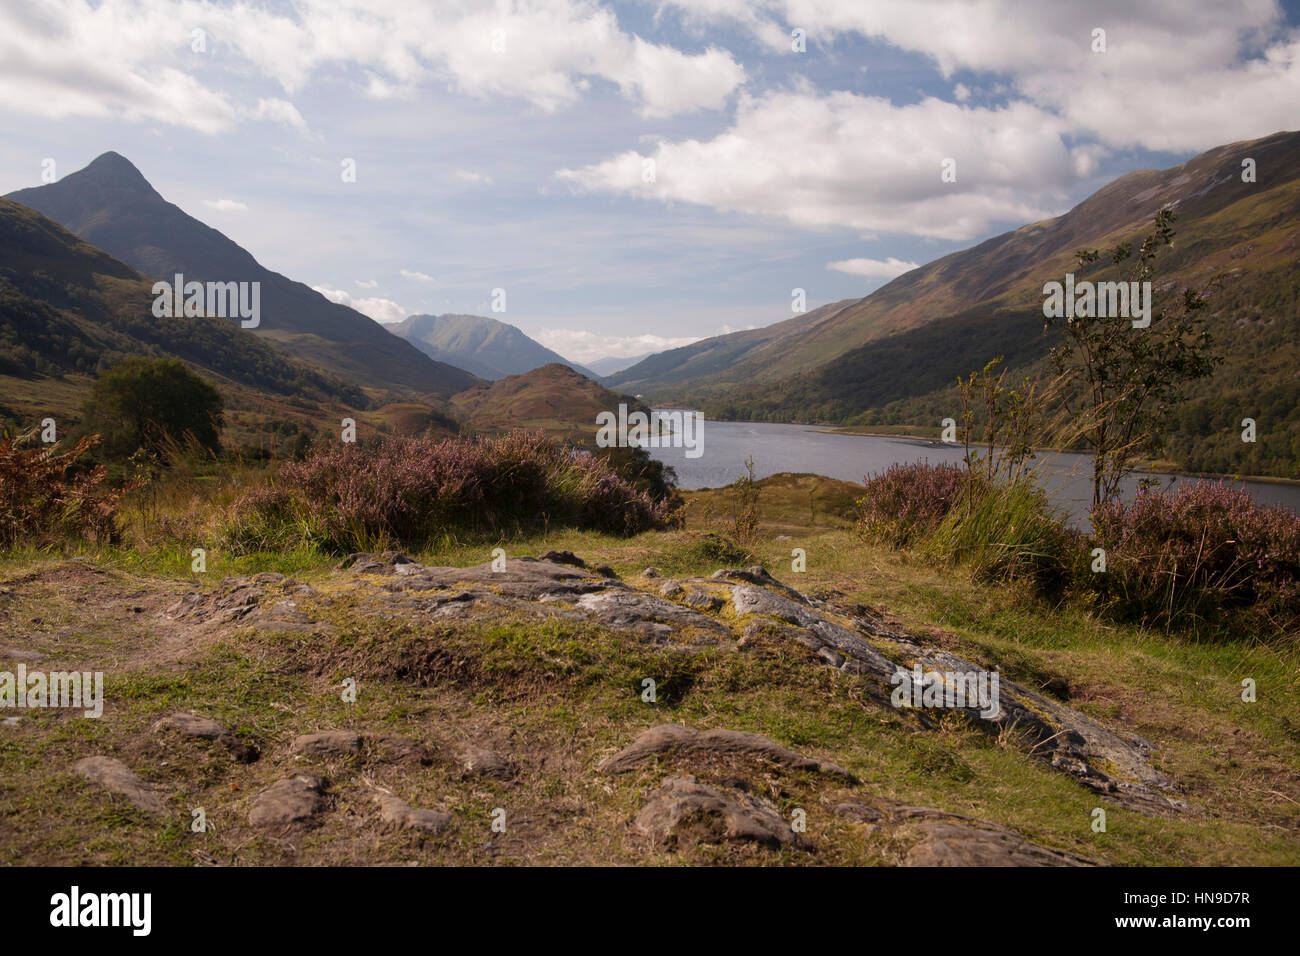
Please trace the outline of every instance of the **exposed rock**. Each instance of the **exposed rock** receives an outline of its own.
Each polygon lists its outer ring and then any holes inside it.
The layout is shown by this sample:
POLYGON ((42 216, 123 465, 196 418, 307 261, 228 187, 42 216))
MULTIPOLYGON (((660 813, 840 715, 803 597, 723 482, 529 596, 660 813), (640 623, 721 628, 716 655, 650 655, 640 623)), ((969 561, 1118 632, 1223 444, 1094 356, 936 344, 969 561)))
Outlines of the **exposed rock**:
POLYGON ((790 826, 770 803, 748 794, 703 784, 690 775, 668 777, 656 790, 652 791, 634 823, 634 829, 660 846, 673 847, 689 842, 751 841, 773 848, 798 842, 790 826))
POLYGON ((582 595, 575 606, 591 615, 599 622, 613 629, 637 631, 653 643, 684 647, 716 644, 719 638, 730 639, 730 631, 721 623, 700 613, 683 608, 669 601, 629 589, 582 595), (687 642, 680 638, 691 638, 687 642))
POLYGON ((291 752, 298 756, 310 758, 340 758, 360 753, 362 739, 359 734, 348 731, 325 731, 296 737, 291 746, 291 752))
POLYGON ((377 554, 367 553, 354 553, 347 556, 335 566, 335 571, 350 570, 354 574, 392 574, 398 566, 409 565, 419 566, 408 557, 396 551, 388 551, 377 554))
MULTIPOLYGON (((764 568, 720 569, 707 578, 656 581, 658 574, 644 576, 660 594, 656 595, 595 572, 572 552, 551 551, 539 558, 512 557, 503 571, 494 571, 490 562, 467 568, 423 567, 397 552, 352 555, 338 566, 349 574, 385 574, 383 580, 362 576, 350 597, 362 611, 390 616, 419 614, 433 619, 519 612, 550 619, 587 620, 673 650, 691 651, 702 647, 733 646, 743 649, 763 640, 791 641, 808 650, 808 659, 862 678, 861 695, 887 708, 900 671, 978 673, 981 668, 937 646, 932 639, 887 626, 883 619, 860 607, 846 608, 799 592, 777 581, 764 568), (724 596, 728 597, 737 618, 723 613, 724 596)), ((1015 730, 1010 739, 1025 740, 1025 752, 1096 792, 1143 812, 1171 813, 1190 809, 1169 795, 1170 781, 1150 765, 1150 743, 1119 728, 1112 729, 1048 697, 1008 680, 1000 680, 997 714, 991 715, 969 700, 957 707, 992 733, 1015 730)), ((277 574, 227 579, 214 590, 185 596, 172 609, 183 620, 227 622, 270 629, 319 628, 297 605, 298 584, 277 574)), ((934 727, 933 707, 907 711, 918 727, 934 727)))
POLYGON ((705 612, 713 612, 721 609, 726 603, 723 598, 695 589, 686 592, 681 599, 685 604, 705 612))
POLYGON ((249 814, 250 825, 262 827, 283 826, 308 822, 324 806, 325 800, 323 793, 325 782, 321 777, 307 773, 297 773, 276 783, 255 795, 249 814))
POLYGON ((301 610, 295 598, 315 596, 316 592, 310 586, 273 572, 264 572, 250 577, 226 578, 212 590, 199 590, 185 595, 166 609, 166 613, 172 619, 204 625, 255 624, 267 631, 284 631, 304 633, 322 633, 332 631, 332 627, 318 623, 301 610))
POLYGON ((417 763, 428 766, 433 761, 434 755, 428 747, 418 741, 396 735, 382 735, 367 736, 363 739, 370 757, 380 763, 417 763))
POLYGON ((642 572, 642 576, 647 579, 655 579, 661 577, 661 575, 658 569, 652 566, 645 568, 642 572))
POLYGON ((81 776, 125 797, 138 808, 154 814, 164 815, 169 812, 163 801, 162 788, 144 781, 117 759, 104 756, 93 756, 79 760, 74 768, 81 776))
POLYGON ((458 755, 458 760, 464 770, 471 775, 505 781, 511 779, 514 774, 514 768, 508 759, 492 751, 479 747, 469 746, 462 749, 458 755))
POLYGON ((452 815, 446 812, 415 808, 408 805, 392 794, 381 793, 376 795, 376 801, 379 805, 381 818, 387 823, 403 828, 424 830, 433 834, 440 834, 452 823, 452 815))
POLYGON ((856 802, 846 802, 835 805, 832 809, 832 813, 851 822, 862 824, 875 824, 883 822, 886 818, 883 812, 867 804, 856 802))
POLYGON ((174 730, 183 736, 211 741, 221 744, 238 762, 247 763, 256 760, 259 755, 257 748, 243 742, 218 722, 190 711, 172 713, 153 724, 156 733, 168 730, 174 730))
POLYGON ((538 556, 537 560, 567 565, 580 568, 586 568, 587 566, 585 561, 575 555, 572 551, 566 550, 549 550, 538 556))
POLYGON ((904 861, 904 866, 979 866, 1045 866, 1060 867, 1093 865, 1091 861, 1062 851, 1053 850, 1032 842, 1012 832, 988 825, 974 825, 946 822, 934 822, 923 825, 923 839, 912 847, 904 861))
POLYGON ((661 724, 646 730, 620 752, 602 761, 597 768, 601 772, 612 774, 627 772, 657 756, 687 755, 699 758, 757 758, 789 769, 811 771, 837 777, 850 782, 854 779, 849 772, 833 764, 804 756, 787 749, 760 735, 732 730, 715 730, 701 731, 675 724, 661 724))

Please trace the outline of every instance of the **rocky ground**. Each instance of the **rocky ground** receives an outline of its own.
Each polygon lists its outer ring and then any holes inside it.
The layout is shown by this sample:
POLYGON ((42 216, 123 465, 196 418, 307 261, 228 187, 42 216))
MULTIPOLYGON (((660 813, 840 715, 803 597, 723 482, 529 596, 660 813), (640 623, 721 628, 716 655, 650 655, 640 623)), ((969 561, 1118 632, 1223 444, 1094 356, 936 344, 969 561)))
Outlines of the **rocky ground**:
POLYGON ((986 663, 961 656, 941 633, 909 627, 833 591, 811 597, 755 567, 673 577, 650 568, 623 576, 562 550, 465 567, 428 567, 396 553, 353 555, 309 582, 271 571, 226 579, 214 586, 158 581, 85 561, 49 562, 0 584, 0 668, 102 670, 108 683, 104 716, 96 721, 63 711, 10 711, 0 732, 0 857, 23 863, 545 863, 790 862, 925 865, 1085 865, 1112 862, 1095 811, 1193 831, 1208 815, 1186 785, 1161 771, 1159 749, 1121 724, 1085 714, 1051 692, 1002 676, 999 712, 899 709, 890 700, 897 670, 978 671, 986 663), (924 775, 943 776, 956 791, 982 775, 1030 780, 1076 816, 1068 840, 1037 838, 1009 814, 998 820, 912 802, 910 789, 872 751, 894 747, 924 775))

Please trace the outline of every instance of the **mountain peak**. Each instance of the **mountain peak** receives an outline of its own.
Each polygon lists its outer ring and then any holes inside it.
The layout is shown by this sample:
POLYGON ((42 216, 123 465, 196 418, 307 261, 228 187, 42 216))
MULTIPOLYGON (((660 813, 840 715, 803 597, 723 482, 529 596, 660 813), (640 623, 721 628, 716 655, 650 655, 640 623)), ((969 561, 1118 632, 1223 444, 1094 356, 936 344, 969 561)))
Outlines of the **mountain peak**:
POLYGON ((154 192, 153 187, 134 164, 117 152, 106 151, 77 173, 72 175, 106 185, 138 191, 154 192))

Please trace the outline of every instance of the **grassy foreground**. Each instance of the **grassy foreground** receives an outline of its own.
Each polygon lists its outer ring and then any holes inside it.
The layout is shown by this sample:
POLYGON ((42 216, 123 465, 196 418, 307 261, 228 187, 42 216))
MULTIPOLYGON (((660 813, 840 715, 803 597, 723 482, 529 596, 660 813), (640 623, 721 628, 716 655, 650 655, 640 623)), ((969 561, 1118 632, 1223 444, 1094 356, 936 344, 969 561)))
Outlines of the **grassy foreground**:
MULTIPOLYGON (((814 851, 706 844, 664 852, 633 837, 628 824, 664 771, 653 766, 615 778, 592 773, 593 766, 655 723, 746 730, 847 768, 862 782, 837 798, 877 797, 993 821, 1054 848, 1118 865, 1300 865, 1300 654, 1294 644, 1194 643, 1171 635, 1102 623, 1078 606, 1051 607, 1008 586, 975 584, 959 569, 933 567, 900 552, 861 543, 849 526, 854 486, 821 478, 777 476, 762 483, 759 529, 746 557, 706 534, 730 528, 733 504, 727 491, 687 493, 686 529, 621 538, 593 533, 558 533, 501 544, 511 556, 565 548, 634 582, 648 565, 674 577, 757 563, 800 591, 868 607, 979 664, 1153 742, 1152 764, 1173 779, 1194 813, 1162 818, 1111 806, 1007 742, 953 714, 928 733, 867 699, 856 677, 810 665, 776 645, 689 654, 654 648, 587 623, 500 617, 472 622, 400 624, 330 604, 330 638, 243 630, 211 641, 170 627, 161 613, 186 592, 211 588, 227 576, 277 570, 326 594, 341 588, 331 560, 309 552, 228 558, 212 550, 205 574, 191 574, 189 551, 175 547, 87 550, 78 557, 10 553, 0 558, 0 670, 14 670, 22 653, 43 655, 28 667, 104 670, 107 704, 99 721, 53 710, 24 712, 16 724, 0 725, 0 864, 501 864, 709 863, 890 864, 905 850, 898 832, 883 836, 825 811, 838 796, 804 773, 764 774, 750 781, 785 814, 805 807, 814 851), (284 746, 294 735, 335 728, 379 730, 450 746, 473 743, 510 756, 518 769, 512 781, 469 776, 453 764, 375 766, 346 758, 323 770, 336 784, 332 812, 316 827, 292 837, 272 836, 245 825, 247 798, 297 767, 284 746), (163 823, 76 776, 71 765, 91 754, 109 754, 170 791, 170 816, 163 823), (211 716, 264 749, 257 763, 237 764, 208 744, 155 735, 151 724, 179 708, 211 716), (390 789, 412 804, 450 809, 457 823, 437 838, 374 825, 372 785, 390 789), (643 703, 639 686, 646 675, 658 680, 658 702, 643 703), (338 685, 349 675, 359 682, 356 703, 343 702, 338 685), (191 811, 202 807, 208 832, 190 833, 191 811), (1241 702, 1242 679, 1257 682, 1258 702, 1241 702), (1107 832, 1094 832, 1092 812, 1106 807, 1107 832), (497 808, 507 811, 505 833, 490 829, 497 808), (796 547, 806 552, 806 571, 791 569, 796 547)), ((449 544, 414 558, 424 564, 465 566, 489 560, 492 543, 449 544)))

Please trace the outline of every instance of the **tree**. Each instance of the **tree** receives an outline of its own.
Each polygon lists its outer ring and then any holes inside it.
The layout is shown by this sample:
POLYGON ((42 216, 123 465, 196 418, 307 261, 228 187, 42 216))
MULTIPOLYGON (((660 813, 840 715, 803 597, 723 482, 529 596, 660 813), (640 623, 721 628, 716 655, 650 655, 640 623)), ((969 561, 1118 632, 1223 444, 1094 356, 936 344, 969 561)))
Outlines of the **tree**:
MULTIPOLYGON (((1174 309, 1157 313, 1152 309, 1150 327, 1139 328, 1120 318, 1096 316, 1102 309, 1091 309, 1092 316, 1073 316, 1061 327, 1062 341, 1050 353, 1059 373, 1075 372, 1082 386, 1083 437, 1093 456, 1093 508, 1118 496, 1124 476, 1132 471, 1136 459, 1142 452, 1157 452, 1167 413, 1180 397, 1181 389, 1190 382, 1210 376, 1222 359, 1211 354, 1212 342, 1209 333, 1199 329, 1196 313, 1206 304, 1197 291, 1185 289, 1174 309)), ((1165 207, 1156 214, 1152 233, 1143 240, 1128 281, 1150 282, 1153 272, 1153 261, 1160 248, 1173 245, 1175 212, 1165 207)), ((1110 264, 1117 266, 1131 258, 1131 243, 1122 243, 1109 253, 1110 264)), ((1081 268, 1097 262, 1103 255, 1095 250, 1080 250, 1075 254, 1081 268)))
POLYGON ((96 382, 83 408, 83 427, 86 432, 100 434, 105 456, 112 459, 126 459, 142 448, 152 456, 162 457, 170 446, 194 444, 215 454, 220 450, 219 434, 223 423, 223 401, 216 389, 177 359, 130 358, 104 372, 96 382))

